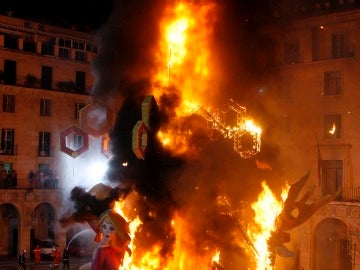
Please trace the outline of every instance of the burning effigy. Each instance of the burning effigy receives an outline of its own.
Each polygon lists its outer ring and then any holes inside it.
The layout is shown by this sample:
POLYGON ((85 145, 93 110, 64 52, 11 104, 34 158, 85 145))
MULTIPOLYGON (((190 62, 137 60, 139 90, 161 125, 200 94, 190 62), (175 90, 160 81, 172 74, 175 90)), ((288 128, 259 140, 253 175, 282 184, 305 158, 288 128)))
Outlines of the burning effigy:
POLYGON ((308 176, 291 186, 285 184, 282 199, 273 193, 266 182, 258 179, 276 178, 273 168, 267 161, 271 147, 262 148, 262 130, 245 107, 238 102, 242 91, 224 92, 225 87, 240 87, 241 83, 227 80, 234 77, 229 70, 225 70, 222 60, 234 61, 234 55, 228 55, 219 48, 227 37, 222 19, 226 17, 223 6, 216 1, 122 1, 108 21, 98 32, 99 54, 93 61, 95 83, 91 94, 97 102, 117 112, 115 122, 109 131, 111 154, 106 182, 100 183, 88 190, 79 186, 72 189, 70 199, 73 203, 73 211, 63 216, 60 221, 65 226, 73 222, 86 223, 97 233, 102 213, 111 210, 121 215, 129 226, 129 239, 119 269, 235 269, 273 269, 275 255, 283 256, 294 255, 284 246, 289 240, 289 230, 307 220, 314 212, 331 198, 323 198, 321 202, 308 207, 306 203, 312 194, 308 193, 299 200, 297 198, 308 176), (294 208, 299 209, 299 216, 292 216, 294 208))

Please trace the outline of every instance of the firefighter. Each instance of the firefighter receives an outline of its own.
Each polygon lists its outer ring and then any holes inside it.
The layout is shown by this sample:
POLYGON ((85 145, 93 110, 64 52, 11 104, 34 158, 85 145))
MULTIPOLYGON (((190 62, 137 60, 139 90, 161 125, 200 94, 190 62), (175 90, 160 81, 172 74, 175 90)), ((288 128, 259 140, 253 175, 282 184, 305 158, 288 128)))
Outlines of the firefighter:
POLYGON ((39 245, 36 245, 33 251, 34 257, 34 263, 37 264, 41 264, 41 250, 39 245))

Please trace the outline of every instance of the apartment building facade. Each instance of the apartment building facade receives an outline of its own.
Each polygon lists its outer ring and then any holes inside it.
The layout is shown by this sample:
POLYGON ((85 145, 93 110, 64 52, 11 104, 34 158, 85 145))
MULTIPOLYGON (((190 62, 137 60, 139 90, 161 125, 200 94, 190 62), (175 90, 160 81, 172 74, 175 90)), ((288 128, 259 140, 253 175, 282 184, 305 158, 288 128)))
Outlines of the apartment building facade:
MULTIPOLYGON (((274 68, 270 85, 272 100, 268 105, 276 120, 273 130, 273 138, 280 146, 282 163, 284 167, 284 174, 291 179, 299 179, 310 170, 310 179, 305 191, 315 188, 311 203, 328 194, 336 195, 336 199, 319 209, 307 222, 290 232, 292 240, 288 247, 296 252, 296 257, 290 269, 360 269, 360 169, 358 165, 360 161, 360 132, 358 124, 360 120, 360 83, 359 79, 360 71, 360 6, 352 1, 303 1, 298 5, 305 5, 294 11, 298 13, 290 20, 280 20, 269 32, 275 46, 268 56, 274 68)), ((287 262, 279 258, 278 263, 283 265, 287 262)))
MULTIPOLYGON (((85 141, 81 134, 89 135, 86 131, 82 131, 79 121, 79 114, 81 109, 91 104, 93 100, 89 93, 93 83, 90 64, 97 53, 92 34, 80 32, 8 16, 0 16, 0 100, 1 104, 0 119, 1 138, 0 157, 0 255, 13 256, 18 254, 19 249, 31 250, 38 241, 51 238, 63 248, 68 240, 67 231, 58 224, 64 199, 64 187, 69 186, 69 175, 76 177, 77 169, 76 157, 84 151, 76 151, 84 146, 85 141), (62 141, 75 143, 74 149, 67 145, 61 145, 62 141), (71 135, 71 138, 61 138, 66 135, 71 135)), ((88 143, 90 150, 94 141, 90 138, 88 143)), ((101 154, 100 150, 96 149, 95 154, 101 154)))

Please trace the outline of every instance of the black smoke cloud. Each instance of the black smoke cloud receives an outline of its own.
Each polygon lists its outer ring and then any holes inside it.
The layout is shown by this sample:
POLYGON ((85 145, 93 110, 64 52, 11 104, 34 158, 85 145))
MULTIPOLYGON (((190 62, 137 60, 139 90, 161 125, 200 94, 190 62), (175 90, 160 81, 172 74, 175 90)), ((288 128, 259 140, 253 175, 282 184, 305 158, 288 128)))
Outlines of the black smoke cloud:
POLYGON ((159 37, 159 29, 157 24, 161 11, 161 1, 136 1, 116 1, 117 4, 108 21, 104 26, 97 31, 97 40, 99 55, 92 63, 92 68, 95 79, 95 83, 91 94, 96 98, 106 102, 118 98, 123 99, 140 93, 135 91, 145 92, 145 89, 141 89, 131 86, 132 82, 136 84, 140 81, 149 79, 149 72, 154 64, 154 59, 152 58, 154 47, 159 37))

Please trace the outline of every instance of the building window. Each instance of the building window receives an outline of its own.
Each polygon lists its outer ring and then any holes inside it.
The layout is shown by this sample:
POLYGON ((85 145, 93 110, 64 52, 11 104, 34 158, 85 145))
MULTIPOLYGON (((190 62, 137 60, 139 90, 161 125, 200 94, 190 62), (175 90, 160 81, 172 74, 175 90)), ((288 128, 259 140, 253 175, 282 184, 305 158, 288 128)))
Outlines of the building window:
POLYGON ((56 38, 49 38, 48 40, 42 43, 41 48, 41 54, 45 55, 49 55, 54 56, 55 39, 56 38))
POLYGON ((322 195, 332 194, 333 195, 340 191, 342 187, 343 177, 343 161, 341 160, 322 160, 322 171, 321 169, 322 175, 322 195))
POLYGON ((300 46, 298 41, 295 41, 291 42, 286 42, 285 45, 285 62, 286 64, 290 64, 299 63, 300 61, 300 46))
POLYGON ((83 103, 75 103, 75 115, 74 113, 75 119, 79 119, 79 113, 81 109, 85 107, 85 104, 83 103))
POLYGON ((320 51, 320 46, 319 35, 320 37, 319 30, 320 30, 319 26, 313 26, 311 30, 312 34, 312 59, 313 61, 317 61, 321 59, 321 53, 320 55, 321 49, 320 51))
POLYGON ((332 57, 333 59, 340 58, 351 57, 353 56, 353 52, 350 50, 349 39, 349 34, 345 33, 341 33, 339 34, 333 34, 332 37, 332 57))
POLYGON ((81 51, 75 51, 75 60, 79 61, 84 62, 87 60, 86 53, 87 52, 81 51))
POLYGON ((52 101, 49 99, 40 99, 40 116, 51 116, 52 110, 52 101))
MULTIPOLYGON (((9 172, 11 172, 13 169, 13 163, 9 162, 3 162, 3 167, 2 165, 3 169, 4 169, 9 172)), ((1 164, 0 166, 1 168, 1 164)))
POLYGON ((341 115, 339 114, 329 114, 324 116, 324 138, 327 139, 336 139, 341 138, 341 115))
POLYGON ((71 48, 71 40, 62 38, 59 38, 59 47, 71 48))
POLYGON ((97 53, 98 50, 96 44, 92 43, 86 43, 86 51, 91 52, 97 53))
POLYGON ((15 95, 12 95, 4 94, 3 97, 2 111, 5 112, 14 113, 15 111, 15 95))
POLYGON ((33 37, 32 36, 28 36, 27 38, 26 36, 23 42, 23 50, 29 52, 35 53, 36 51, 36 43, 33 37))
POLYGON ((1 147, 0 154, 5 155, 14 155, 14 129, 2 129, 1 136, 1 147))
POLYGON ((59 48, 59 57, 63 59, 70 59, 70 49, 66 48, 59 48))
POLYGON ((342 79, 341 72, 339 71, 329 71, 324 73, 324 95, 328 96, 329 95, 339 95, 341 94, 342 84, 342 79))
POLYGON ((62 38, 59 38, 59 57, 65 59, 70 59, 70 58, 71 40, 66 39, 62 38))
POLYGON ((49 132, 39 132, 39 146, 38 151, 39 149, 38 155, 42 157, 46 157, 50 156, 50 145, 51 133, 49 132))
POLYGON ((53 74, 52 67, 48 66, 42 66, 41 74, 41 78, 40 85, 41 89, 52 89, 52 76, 53 74))
POLYGON ((86 77, 86 73, 81 71, 76 71, 76 79, 75 77, 77 92, 82 93, 86 92, 85 91, 86 77))
POLYGON ((18 38, 20 38, 16 35, 10 34, 5 34, 4 37, 4 47, 6 48, 13 49, 17 50, 18 48, 18 38))
POLYGON ((73 41, 72 44, 72 48, 76 49, 77 50, 85 51, 85 43, 81 41, 73 41))
POLYGON ((4 83, 10 85, 16 85, 16 81, 17 73, 16 75, 17 67, 17 62, 12 60, 9 60, 5 59, 4 62, 4 83))

